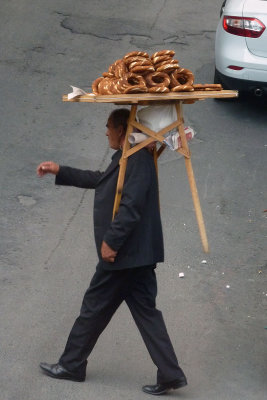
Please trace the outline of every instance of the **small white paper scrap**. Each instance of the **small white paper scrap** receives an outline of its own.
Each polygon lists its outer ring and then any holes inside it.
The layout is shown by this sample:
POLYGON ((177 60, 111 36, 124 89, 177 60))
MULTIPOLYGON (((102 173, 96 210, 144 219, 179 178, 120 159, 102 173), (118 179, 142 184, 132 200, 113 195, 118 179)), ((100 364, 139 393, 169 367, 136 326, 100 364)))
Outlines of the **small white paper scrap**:
POLYGON ((179 273, 179 278, 183 278, 185 276, 183 272, 179 273))
POLYGON ((230 285, 226 285, 226 288, 229 289, 230 287, 230 285))
POLYGON ((83 90, 77 87, 71 86, 73 90, 73 92, 68 94, 68 100, 69 100, 81 95, 86 95, 87 93, 83 90))
POLYGON ((202 264, 207 264, 207 261, 206 260, 202 260, 201 263, 202 264))
POLYGON ((129 134, 129 139, 128 139, 130 144, 134 145, 140 143, 148 138, 148 136, 140 132, 133 132, 130 136, 129 134))

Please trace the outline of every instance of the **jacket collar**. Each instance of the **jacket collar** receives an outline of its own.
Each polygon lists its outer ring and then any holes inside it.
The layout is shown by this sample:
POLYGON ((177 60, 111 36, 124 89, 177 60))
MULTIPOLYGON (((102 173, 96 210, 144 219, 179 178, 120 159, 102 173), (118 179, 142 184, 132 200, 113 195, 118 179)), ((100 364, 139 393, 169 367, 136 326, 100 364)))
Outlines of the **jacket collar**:
POLYGON ((119 160, 122 155, 122 150, 120 149, 118 150, 112 155, 111 159, 114 160, 112 159, 117 159, 118 158, 119 160))
POLYGON ((110 164, 107 168, 103 175, 102 176, 99 181, 100 182, 104 179, 111 173, 119 166, 119 162, 122 155, 122 151, 121 150, 117 150, 112 156, 112 160, 110 164))

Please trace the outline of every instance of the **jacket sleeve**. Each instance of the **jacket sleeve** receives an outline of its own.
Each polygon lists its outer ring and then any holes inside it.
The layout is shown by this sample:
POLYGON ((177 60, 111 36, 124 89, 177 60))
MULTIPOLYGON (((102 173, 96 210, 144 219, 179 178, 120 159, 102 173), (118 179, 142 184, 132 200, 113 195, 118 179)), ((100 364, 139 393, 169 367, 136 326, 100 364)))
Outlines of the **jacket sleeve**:
POLYGON ((99 171, 82 170, 70 167, 64 166, 60 166, 59 172, 56 177, 55 182, 56 185, 74 186, 76 187, 88 189, 94 189, 96 186, 103 173, 99 171))
POLYGON ((123 189, 122 196, 118 212, 104 236, 104 240, 113 250, 118 251, 126 240, 142 217, 142 214, 146 200, 147 194, 151 181, 151 164, 146 157, 136 157, 132 156, 129 159, 126 171, 125 181, 123 189))

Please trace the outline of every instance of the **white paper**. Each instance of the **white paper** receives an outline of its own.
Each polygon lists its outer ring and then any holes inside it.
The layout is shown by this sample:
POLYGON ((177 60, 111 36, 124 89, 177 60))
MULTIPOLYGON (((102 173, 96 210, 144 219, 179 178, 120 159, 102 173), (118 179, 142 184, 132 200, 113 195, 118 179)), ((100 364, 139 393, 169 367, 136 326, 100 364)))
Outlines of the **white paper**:
POLYGON ((70 100, 78 96, 82 95, 86 95, 87 93, 83 90, 77 87, 71 86, 73 90, 73 92, 68 94, 68 100, 70 100))
POLYGON ((137 132, 133 132, 130 136, 129 134, 129 139, 128 139, 130 144, 134 145, 142 142, 148 138, 148 136, 143 133, 137 132))
MULTIPOLYGON (((174 132, 171 132, 165 137, 164 142, 170 149, 174 151, 181 147, 181 140, 178 131, 174 132)), ((187 141, 190 141, 195 135, 193 128, 189 127, 185 127, 184 130, 186 137, 187 141)))

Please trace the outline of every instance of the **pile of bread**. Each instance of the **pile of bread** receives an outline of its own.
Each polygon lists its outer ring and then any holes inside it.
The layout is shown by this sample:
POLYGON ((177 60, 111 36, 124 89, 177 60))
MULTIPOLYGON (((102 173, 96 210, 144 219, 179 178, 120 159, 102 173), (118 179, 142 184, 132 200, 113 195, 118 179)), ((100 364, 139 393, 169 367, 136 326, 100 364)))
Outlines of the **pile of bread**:
POLYGON ((121 94, 146 93, 190 92, 196 90, 222 90, 221 85, 214 84, 194 85, 194 75, 190 70, 180 67, 178 60, 174 59, 175 52, 172 50, 161 50, 149 56, 147 52, 135 51, 125 54, 123 58, 116 61, 108 67, 108 71, 103 73, 101 77, 97 78, 92 85, 92 90, 95 95, 108 95, 121 94))

